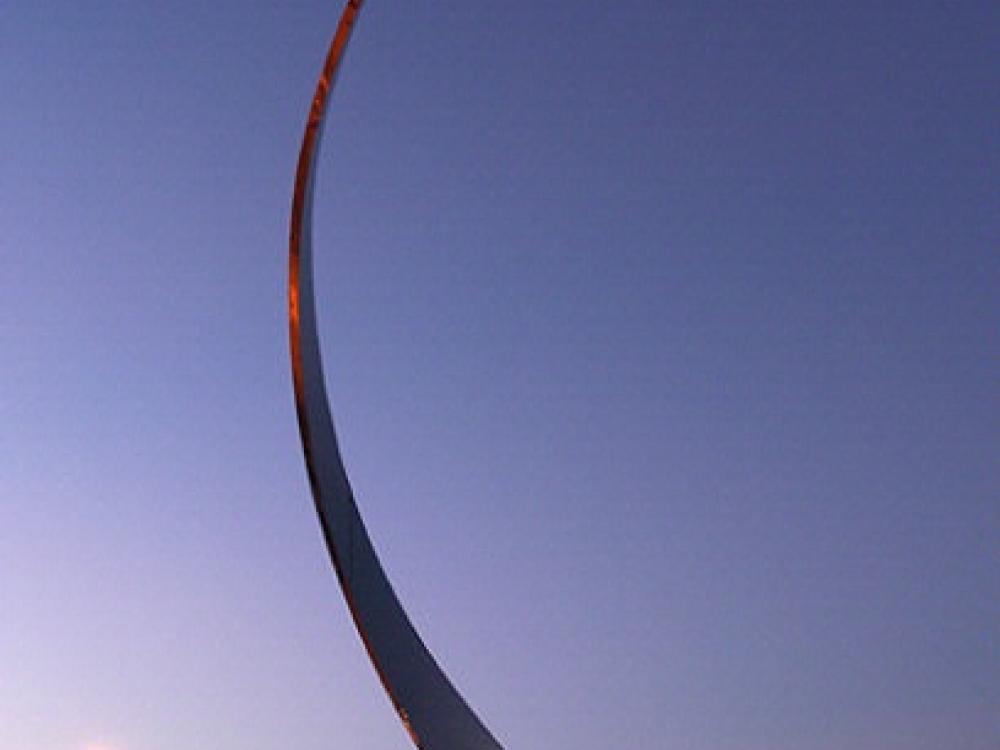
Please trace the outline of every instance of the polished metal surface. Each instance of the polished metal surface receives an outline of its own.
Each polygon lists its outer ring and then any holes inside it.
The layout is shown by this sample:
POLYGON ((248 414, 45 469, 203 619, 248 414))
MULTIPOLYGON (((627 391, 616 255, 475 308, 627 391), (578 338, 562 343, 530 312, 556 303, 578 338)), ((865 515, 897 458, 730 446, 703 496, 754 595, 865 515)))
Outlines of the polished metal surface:
POLYGON ((292 369, 299 427, 313 497, 334 567, 350 611, 374 667, 415 746, 424 750, 496 750, 501 747, 486 729, 443 673, 415 630, 386 577, 361 518, 341 458, 326 392, 316 324, 312 261, 311 220, 315 169, 329 95, 362 1, 348 1, 331 44, 310 109, 297 168, 290 227, 289 284, 289 315, 292 369))

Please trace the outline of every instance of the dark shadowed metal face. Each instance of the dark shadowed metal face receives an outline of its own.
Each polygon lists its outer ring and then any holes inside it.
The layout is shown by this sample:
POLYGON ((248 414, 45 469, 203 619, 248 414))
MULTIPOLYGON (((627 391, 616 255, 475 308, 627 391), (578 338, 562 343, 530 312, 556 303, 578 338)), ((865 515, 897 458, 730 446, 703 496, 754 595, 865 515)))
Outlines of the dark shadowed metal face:
POLYGON ((415 745, 423 750, 496 750, 500 747, 441 670, 411 624, 382 569, 360 515, 340 455, 326 391, 316 327, 311 244, 311 214, 315 167, 329 94, 362 0, 349 0, 335 34, 312 103, 298 162, 290 227, 290 258, 289 307, 291 354, 297 414, 311 488, 329 551, 353 619, 378 675, 415 745))

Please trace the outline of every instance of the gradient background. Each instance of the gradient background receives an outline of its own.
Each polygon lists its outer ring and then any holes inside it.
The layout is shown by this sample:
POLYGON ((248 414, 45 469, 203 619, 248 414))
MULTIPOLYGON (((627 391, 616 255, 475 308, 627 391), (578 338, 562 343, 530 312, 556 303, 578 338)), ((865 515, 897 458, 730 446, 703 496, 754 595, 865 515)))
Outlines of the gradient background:
MULTIPOLYGON (((317 283, 329 381, 346 461, 376 546, 419 631, 470 702, 509 750, 839 750, 996 749, 1000 744, 1000 353, 1000 6, 993 2, 758 3, 637 1, 371 2, 365 8, 333 102, 317 193, 317 283)), ((330 568, 309 496, 292 405, 285 308, 287 222, 295 161, 309 100, 341 2, 7 2, 0 4, 0 740, 2 750, 405 749, 409 744, 365 658, 330 568)))

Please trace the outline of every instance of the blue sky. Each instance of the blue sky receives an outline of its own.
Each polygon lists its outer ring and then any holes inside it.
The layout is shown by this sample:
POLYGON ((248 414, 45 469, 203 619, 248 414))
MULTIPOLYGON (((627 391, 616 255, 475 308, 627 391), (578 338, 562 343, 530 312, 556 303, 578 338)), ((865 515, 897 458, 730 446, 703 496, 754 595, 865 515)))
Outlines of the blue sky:
MULTIPOLYGON (((386 3, 366 3, 332 103, 316 198, 317 287, 329 386, 348 470, 382 561, 428 645, 500 741, 511 750, 669 748, 697 750, 996 749, 1000 736, 998 521, 1000 194, 998 9, 991 3, 842 3, 626 2, 386 3)), ((340 3, 4 3, 0 13, 0 523, 0 747, 13 750, 346 749, 401 750, 408 745, 348 620, 315 520, 298 443, 288 362, 285 289, 291 184, 305 113, 340 3)))

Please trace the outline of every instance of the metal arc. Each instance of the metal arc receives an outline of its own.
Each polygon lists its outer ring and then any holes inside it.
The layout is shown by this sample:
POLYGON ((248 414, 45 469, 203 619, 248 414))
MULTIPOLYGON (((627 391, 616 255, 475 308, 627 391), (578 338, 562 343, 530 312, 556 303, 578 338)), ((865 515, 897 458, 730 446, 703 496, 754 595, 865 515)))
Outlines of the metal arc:
POLYGON ((411 623, 382 568, 357 507, 339 449, 326 389, 317 330, 313 278, 311 222, 316 164, 331 91, 363 0, 348 0, 334 35, 310 107, 298 162, 291 213, 289 251, 289 314, 291 361, 298 423, 312 495, 332 562, 354 623, 376 672, 415 746, 423 750, 503 750, 444 674, 411 623))

